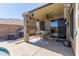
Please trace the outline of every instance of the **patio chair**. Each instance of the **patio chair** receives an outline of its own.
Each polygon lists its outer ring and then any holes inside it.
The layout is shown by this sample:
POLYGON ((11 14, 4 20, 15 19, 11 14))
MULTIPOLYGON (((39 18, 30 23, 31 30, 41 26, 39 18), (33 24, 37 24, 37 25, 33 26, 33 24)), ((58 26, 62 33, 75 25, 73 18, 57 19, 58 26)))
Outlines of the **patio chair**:
POLYGON ((50 35, 49 31, 40 31, 40 38, 41 36, 42 40, 47 40, 45 41, 50 40, 50 35))

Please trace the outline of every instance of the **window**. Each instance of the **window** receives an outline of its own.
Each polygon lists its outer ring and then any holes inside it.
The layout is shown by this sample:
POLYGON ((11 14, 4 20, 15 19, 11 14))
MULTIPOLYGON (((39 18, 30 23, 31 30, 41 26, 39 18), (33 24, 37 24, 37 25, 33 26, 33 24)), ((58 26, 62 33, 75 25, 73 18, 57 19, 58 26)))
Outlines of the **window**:
POLYGON ((66 29, 65 22, 64 18, 60 18, 57 20, 51 20, 50 23, 51 30, 52 36, 54 36, 60 38, 66 38, 65 35, 66 33, 66 29))
POLYGON ((66 21, 62 20, 58 22, 58 26, 65 26, 65 22, 66 21))
POLYGON ((58 21, 50 21, 50 27, 57 27, 58 25, 57 26, 58 21))
POLYGON ((65 20, 63 19, 64 20, 61 20, 57 21, 59 20, 54 20, 50 21, 50 27, 54 27, 61 26, 65 26, 65 20))
POLYGON ((45 28, 45 21, 40 21, 40 30, 43 30, 44 32, 45 28))

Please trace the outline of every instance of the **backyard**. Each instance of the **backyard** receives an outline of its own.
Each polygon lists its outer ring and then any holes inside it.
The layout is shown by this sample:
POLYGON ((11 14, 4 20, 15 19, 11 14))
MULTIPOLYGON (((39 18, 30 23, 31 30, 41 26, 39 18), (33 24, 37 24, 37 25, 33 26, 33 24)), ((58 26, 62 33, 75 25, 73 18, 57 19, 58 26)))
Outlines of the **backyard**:
POLYGON ((23 40, 23 38, 20 38, 16 40, 12 40, 0 42, 0 47, 4 47, 4 48, 8 49, 8 50, 10 54, 10 56, 74 56, 74 55, 73 51, 71 47, 66 47, 63 45, 63 41, 62 43, 60 42, 56 42, 55 39, 53 40, 46 41, 42 40, 41 41, 39 36, 33 36, 31 37, 30 38, 30 39, 28 43, 25 43, 23 40), (20 42, 20 43, 19 44, 19 42, 20 42))

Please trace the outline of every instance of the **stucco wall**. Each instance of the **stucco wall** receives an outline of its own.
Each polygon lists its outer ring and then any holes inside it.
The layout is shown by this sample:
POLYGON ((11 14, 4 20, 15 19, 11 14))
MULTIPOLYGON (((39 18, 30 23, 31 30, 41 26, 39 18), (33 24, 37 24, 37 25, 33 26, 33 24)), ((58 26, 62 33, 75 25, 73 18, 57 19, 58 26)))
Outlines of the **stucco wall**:
MULTIPOLYGON (((76 42, 76 56, 79 56, 79 31, 77 31, 76 42)), ((78 28, 78 30, 79 30, 79 29, 78 28)))
POLYGON ((45 28, 46 30, 50 30, 50 21, 48 20, 46 21, 45 22, 45 28))
POLYGON ((77 47, 76 42, 77 44, 76 40, 77 41, 76 31, 77 27, 77 23, 76 19, 77 21, 76 16, 76 10, 75 6, 76 8, 75 4, 71 5, 74 6, 74 10, 73 9, 74 13, 73 15, 74 25, 74 38, 71 37, 70 32, 71 31, 70 28, 71 28, 70 25, 71 21, 70 23, 70 18, 71 12, 73 8, 73 7, 67 8, 66 7, 67 11, 66 9, 67 19, 67 30, 65 31, 67 31, 66 35, 67 33, 67 40, 70 40, 71 42, 72 48, 75 55, 77 55, 76 45, 77 47))
POLYGON ((77 31, 76 42, 76 55, 79 56, 79 4, 75 4, 77 5, 76 14, 77 14, 76 21, 76 27, 77 31))
POLYGON ((74 38, 71 38, 71 35, 70 37, 72 44, 72 45, 74 52, 75 56, 76 54, 76 33, 75 35, 76 29, 76 9, 74 7, 74 13, 73 18, 74 16, 73 20, 74 18, 74 38))
MULTIPOLYGON (((79 23, 78 15, 78 11, 75 7, 75 13, 74 11, 75 15, 74 13, 75 18, 74 16, 74 21, 75 25, 74 23, 75 27, 74 29, 75 29, 74 35, 74 39, 72 41, 73 50, 74 50, 76 56, 79 56, 79 26, 77 25, 79 25, 78 21, 79 23)), ((76 3, 76 5, 77 5, 77 4, 76 3)))
POLYGON ((19 29, 19 26, 15 25, 6 25, 0 24, 0 38, 3 38, 7 36, 8 35, 17 35, 18 34, 17 30, 19 29))
MULTIPOLYGON (((75 55, 78 56, 79 56, 79 32, 78 23, 79 25, 78 21, 79 21, 77 17, 77 12, 79 12, 75 9, 77 8, 74 8, 74 27, 75 25, 74 30, 74 38, 72 39, 70 35, 70 25, 69 28, 69 38, 71 41, 72 47, 75 55)), ((70 22, 69 21, 69 23, 70 23, 70 22)))

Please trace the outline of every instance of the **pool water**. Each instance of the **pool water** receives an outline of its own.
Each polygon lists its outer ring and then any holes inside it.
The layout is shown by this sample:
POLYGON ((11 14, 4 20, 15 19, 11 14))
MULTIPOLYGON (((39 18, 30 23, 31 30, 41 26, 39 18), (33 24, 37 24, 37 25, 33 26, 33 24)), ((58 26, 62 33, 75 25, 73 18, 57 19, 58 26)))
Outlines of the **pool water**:
POLYGON ((0 56, 10 56, 9 52, 6 48, 0 47, 0 56))

